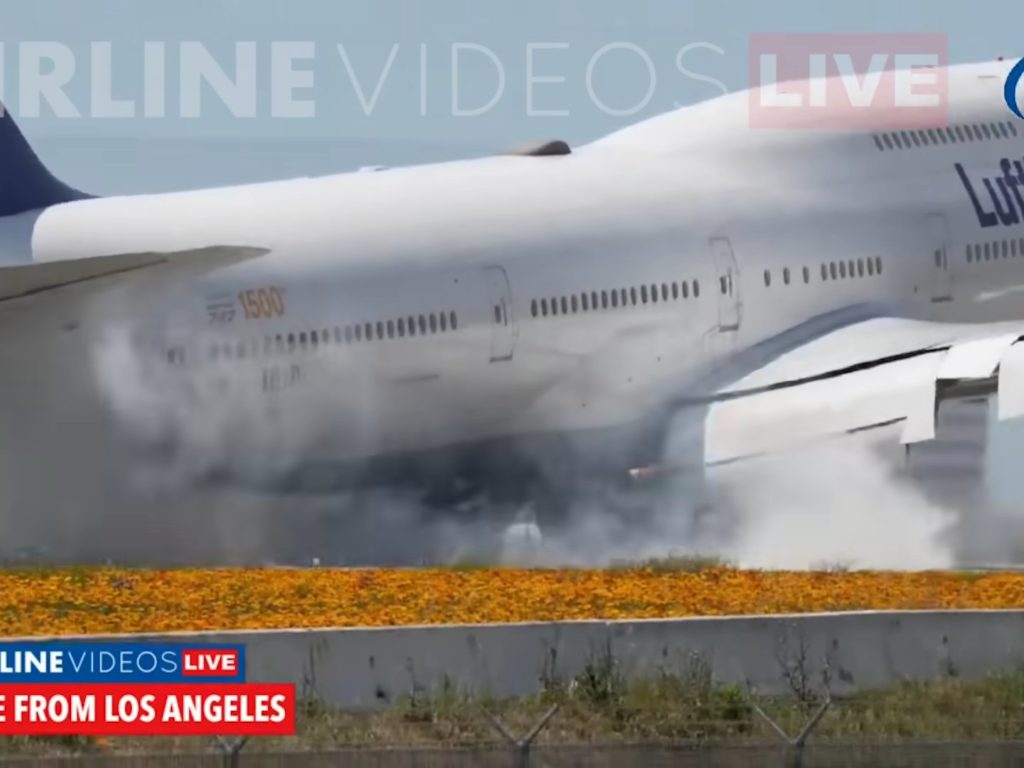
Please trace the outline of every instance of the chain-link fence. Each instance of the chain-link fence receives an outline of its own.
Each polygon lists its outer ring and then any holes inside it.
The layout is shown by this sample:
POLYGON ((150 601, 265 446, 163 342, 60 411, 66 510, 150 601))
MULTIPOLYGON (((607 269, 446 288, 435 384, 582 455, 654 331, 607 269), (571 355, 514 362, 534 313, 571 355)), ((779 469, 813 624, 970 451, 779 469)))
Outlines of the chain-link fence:
MULTIPOLYGON (((929 712, 909 709, 882 722, 861 700, 836 701, 826 698, 814 706, 790 700, 772 716, 756 701, 727 719, 689 721, 684 729, 691 737, 659 742, 625 742, 623 733, 606 735, 607 722, 583 719, 570 707, 554 703, 528 724, 519 712, 508 713, 518 729, 484 707, 475 708, 473 722, 466 721, 466 713, 435 711, 431 717, 418 719, 412 731, 389 733, 373 715, 360 715, 365 738, 377 740, 362 746, 326 748, 316 743, 331 735, 340 739, 351 737, 342 719, 301 728, 297 738, 286 742, 255 739, 176 740, 121 743, 89 739, 20 740, 17 744, 26 754, 11 754, 1 762, 16 765, 134 768, 284 768, 342 766, 357 768, 570 768, 640 768, 666 766, 780 766, 820 766, 828 768, 878 765, 916 767, 1024 765, 1024 702, 993 719, 966 718, 955 721, 958 738, 924 738, 913 733, 940 732, 944 725, 929 712), (455 743, 416 746, 388 739, 430 739, 455 743), (484 740, 470 726, 489 729, 492 739, 484 740), (48 755, 46 747, 77 754, 48 755)), ((621 722, 653 714, 636 709, 617 712, 621 722)), ((407 723, 408 711, 398 715, 407 723)))
POLYGON ((960 742, 867 744, 854 741, 810 745, 803 752, 770 744, 732 746, 717 744, 664 746, 653 745, 571 746, 547 746, 534 748, 525 759, 513 750, 496 747, 466 748, 412 748, 341 750, 321 752, 245 752, 233 757, 214 752, 194 754, 158 755, 99 755, 59 758, 16 758, 5 762, 10 765, 37 765, 46 768, 96 768, 107 766, 118 768, 303 768, 508 768, 668 768, 711 767, 718 768, 766 768, 800 766, 807 768, 855 768, 880 765, 889 768, 930 768, 982 766, 1018 766, 1024 763, 1024 743, 960 742))
POLYGON ((334 709, 307 689, 298 696, 295 736, 205 739, 178 737, 96 739, 68 737, 0 738, 0 753, 13 763, 28 761, 35 765, 110 765, 116 768, 172 768, 195 765, 216 768, 290 768, 294 766, 345 766, 383 768, 474 766, 489 768, 640 766, 921 766, 1024 765, 1024 668, 978 680, 963 680, 952 666, 930 682, 905 681, 883 689, 838 696, 831 689, 832 674, 813 674, 804 653, 784 666, 790 691, 783 695, 761 695, 754 689, 716 683, 709 663, 696 655, 673 673, 666 671, 646 679, 626 680, 610 651, 596 655, 579 675, 565 680, 546 670, 541 693, 502 701, 448 687, 428 692, 416 687, 399 699, 371 711, 334 709))

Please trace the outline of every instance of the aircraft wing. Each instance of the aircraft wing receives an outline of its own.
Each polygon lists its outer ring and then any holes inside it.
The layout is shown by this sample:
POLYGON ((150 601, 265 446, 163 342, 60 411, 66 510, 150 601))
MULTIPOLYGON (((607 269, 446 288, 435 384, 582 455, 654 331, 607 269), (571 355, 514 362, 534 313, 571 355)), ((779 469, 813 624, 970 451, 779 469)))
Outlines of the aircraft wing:
POLYGON ((898 424, 902 442, 907 445, 934 439, 939 405, 946 401, 974 399, 998 394, 998 418, 1007 419, 1024 415, 1024 322, 977 324, 946 324, 895 318, 874 318, 833 330, 773 358, 707 398, 708 412, 705 424, 705 459, 712 466, 805 445, 818 439, 898 424))
POLYGON ((244 246, 215 246, 205 248, 175 252, 151 252, 108 255, 89 258, 0 266, 0 305, 29 305, 37 298, 55 294, 65 295, 70 292, 89 294, 123 286, 140 287, 156 281, 195 277, 266 254, 269 250, 244 246))

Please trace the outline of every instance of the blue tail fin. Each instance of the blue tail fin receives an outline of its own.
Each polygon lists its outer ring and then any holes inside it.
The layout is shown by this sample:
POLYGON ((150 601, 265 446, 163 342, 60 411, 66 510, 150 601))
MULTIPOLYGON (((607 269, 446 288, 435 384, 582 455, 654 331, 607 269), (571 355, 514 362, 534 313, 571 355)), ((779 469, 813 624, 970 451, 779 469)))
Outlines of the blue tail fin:
POLYGON ((44 208, 61 203, 93 197, 68 186, 52 175, 39 159, 26 140, 10 114, 0 105, 0 172, 0 217, 12 216, 32 210, 44 208))

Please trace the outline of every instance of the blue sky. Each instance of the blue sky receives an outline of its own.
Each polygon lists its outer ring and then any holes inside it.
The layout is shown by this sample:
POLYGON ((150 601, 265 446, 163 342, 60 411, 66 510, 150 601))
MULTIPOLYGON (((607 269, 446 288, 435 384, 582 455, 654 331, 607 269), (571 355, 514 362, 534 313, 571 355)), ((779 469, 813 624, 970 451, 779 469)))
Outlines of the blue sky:
MULTIPOLYGON (((260 112, 254 119, 237 119, 213 99, 205 103, 200 119, 59 120, 44 114, 24 126, 33 135, 91 135, 167 137, 304 138, 407 140, 494 145, 556 135, 578 143, 636 119, 718 94, 716 84, 684 75, 676 68, 676 57, 685 46, 695 46, 684 57, 685 67, 734 90, 747 84, 747 35, 756 32, 948 32, 953 62, 1024 56, 1024 5, 1018 0, 982 0, 972 3, 929 0, 864 0, 843 3, 823 0, 549 0, 292 0, 284 4, 237 0, 34 0, 24 3, 5 2, 0 15, 4 47, 3 94, 17 115, 18 45, 27 41, 57 41, 74 51, 77 69, 68 91, 79 106, 88 106, 90 43, 109 40, 113 49, 113 95, 140 99, 143 80, 143 43, 162 40, 168 47, 168 99, 177 103, 175 54, 181 41, 200 41, 225 68, 233 67, 236 41, 256 42, 260 112), (648 105, 637 114, 615 118, 594 107, 586 87, 586 66, 603 46, 624 41, 645 50, 656 67, 657 85, 648 105), (314 119, 272 120, 268 113, 270 45, 272 41, 308 41, 316 44, 313 96, 318 113, 314 119), (451 46, 469 42, 494 51, 506 74, 506 88, 498 105, 475 119, 451 117, 451 46), (566 77, 565 84, 536 87, 537 107, 569 110, 568 117, 530 117, 526 111, 526 46, 530 43, 562 43, 570 47, 537 54, 538 71, 566 77), (364 113, 337 45, 344 46, 353 73, 369 94, 394 50, 394 58, 371 116, 364 113), (427 115, 420 114, 423 85, 428 93, 427 115), (426 68, 420 65, 423 46, 427 52, 426 68)), ((606 104, 624 108, 641 103, 651 79, 642 59, 619 50, 603 57, 593 73, 594 90, 606 104)), ((495 66, 480 54, 465 54, 458 69, 463 104, 485 104, 499 81, 495 66)))

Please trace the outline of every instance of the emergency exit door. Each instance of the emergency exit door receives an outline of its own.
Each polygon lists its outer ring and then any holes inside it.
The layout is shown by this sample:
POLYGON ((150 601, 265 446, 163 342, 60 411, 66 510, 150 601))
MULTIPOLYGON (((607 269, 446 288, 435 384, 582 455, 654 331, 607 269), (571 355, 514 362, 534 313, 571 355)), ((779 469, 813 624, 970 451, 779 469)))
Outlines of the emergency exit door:
POLYGON ((490 362, 511 361, 513 357, 518 334, 512 307, 511 287, 505 269, 499 266, 489 266, 484 269, 485 288, 488 301, 488 322, 492 329, 491 337, 490 362))
POLYGON ((742 307, 738 265, 730 241, 722 236, 710 240, 717 281, 714 292, 717 296, 719 323, 719 331, 726 332, 738 331, 741 323, 742 307))

